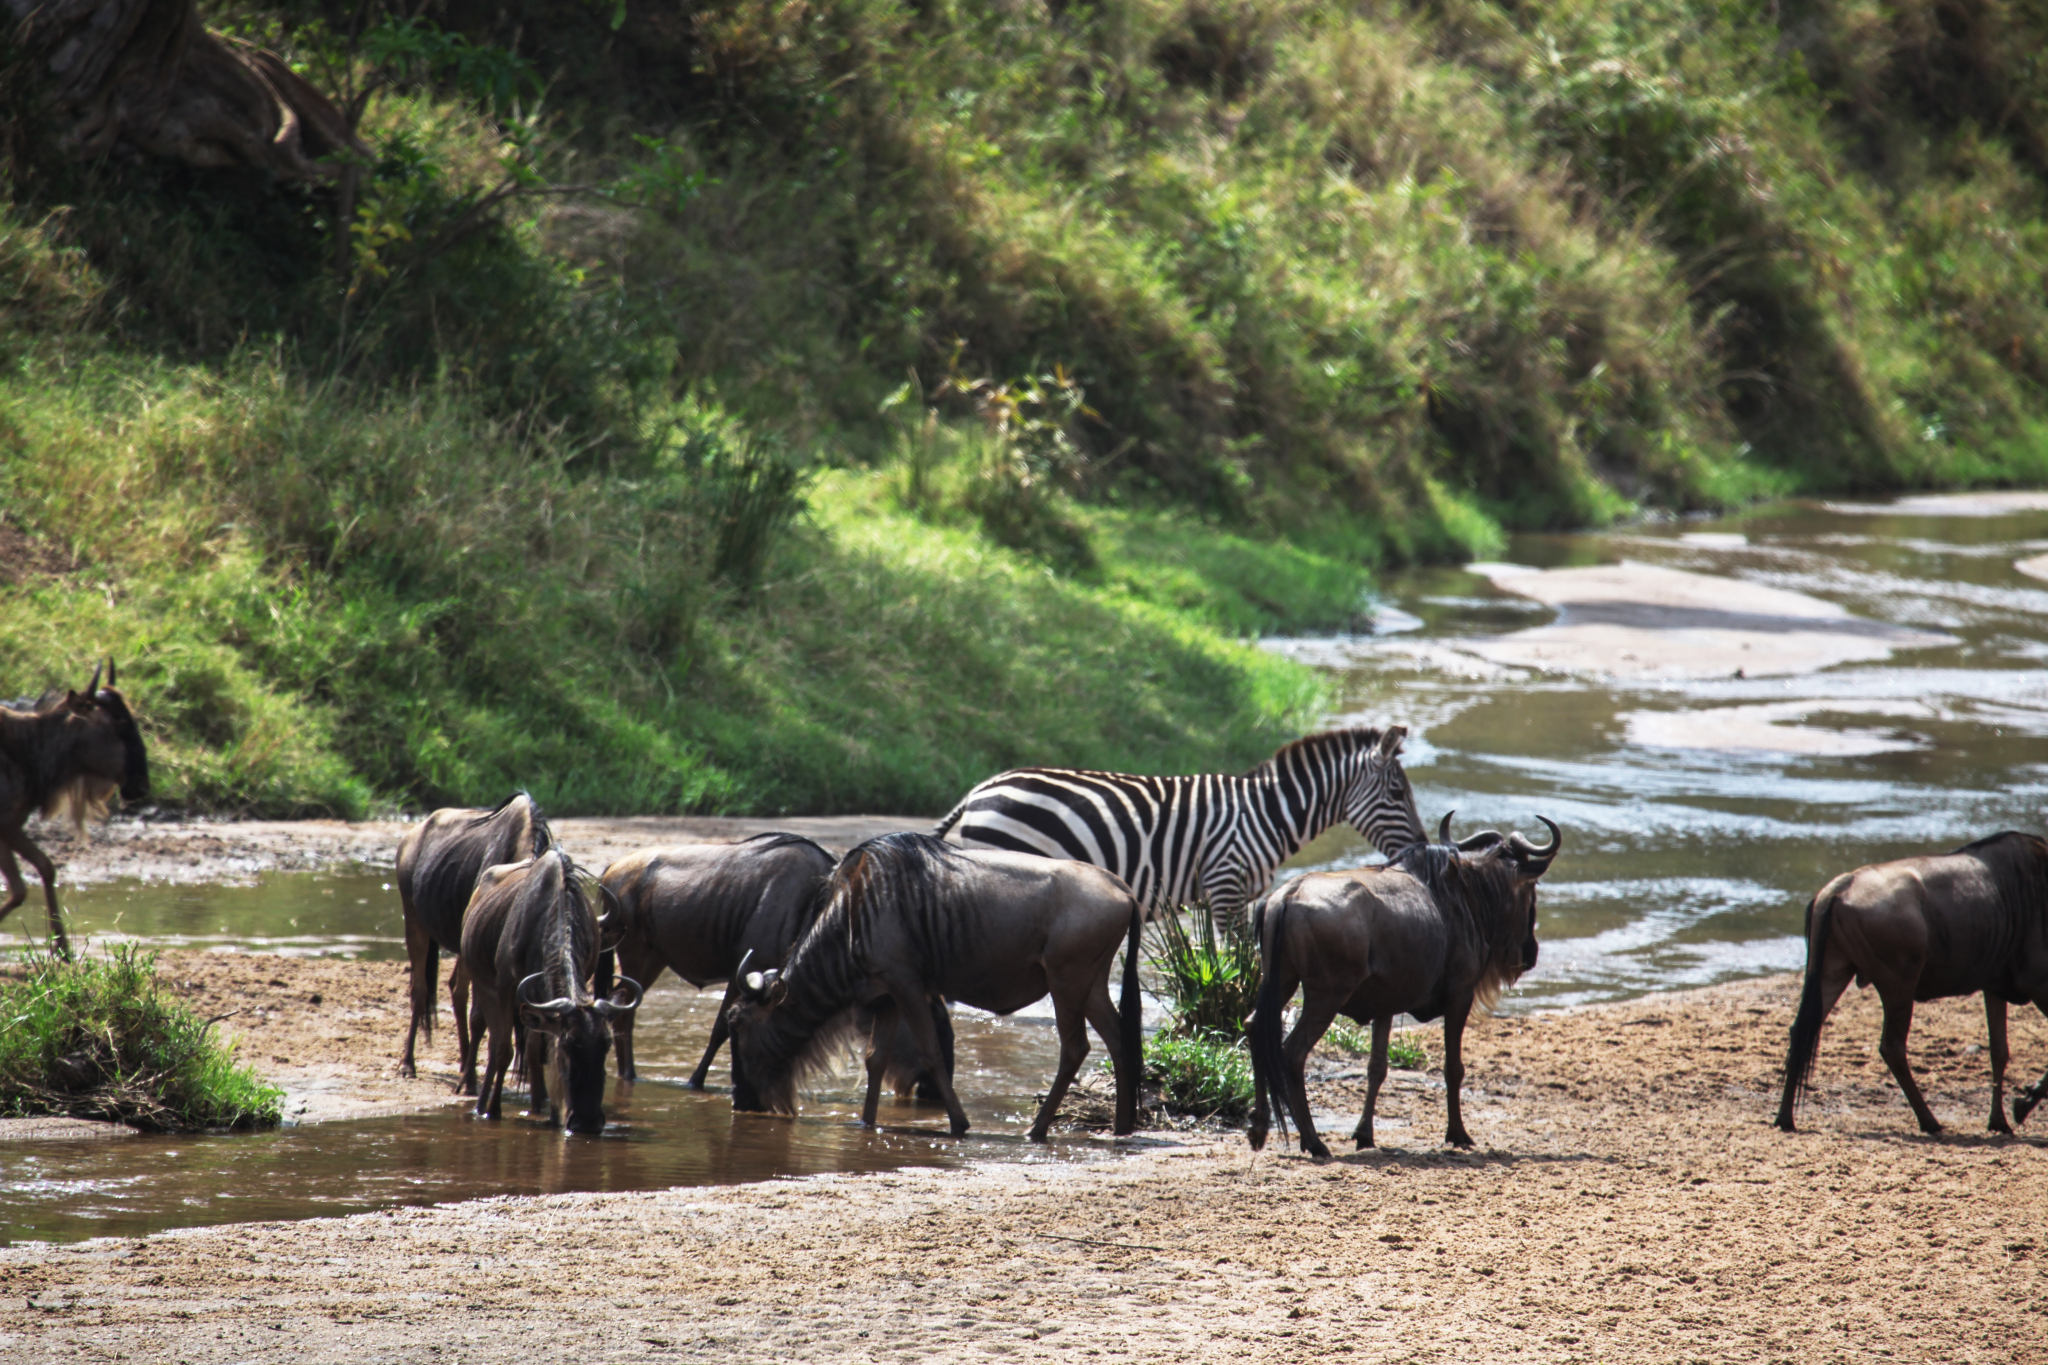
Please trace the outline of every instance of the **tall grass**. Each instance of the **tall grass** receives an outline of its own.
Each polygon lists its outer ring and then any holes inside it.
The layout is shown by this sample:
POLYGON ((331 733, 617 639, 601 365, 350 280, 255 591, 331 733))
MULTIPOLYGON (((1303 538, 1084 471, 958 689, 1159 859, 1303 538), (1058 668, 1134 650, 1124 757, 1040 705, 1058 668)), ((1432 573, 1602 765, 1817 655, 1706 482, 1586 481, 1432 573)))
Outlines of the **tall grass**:
POLYGON ((275 1126, 280 1120, 283 1091, 258 1079, 187 1005, 159 991, 154 954, 119 944, 108 957, 87 956, 70 963, 31 949, 0 975, 0 1113, 16 1116, 54 1115, 111 1120, 154 1132, 275 1126))

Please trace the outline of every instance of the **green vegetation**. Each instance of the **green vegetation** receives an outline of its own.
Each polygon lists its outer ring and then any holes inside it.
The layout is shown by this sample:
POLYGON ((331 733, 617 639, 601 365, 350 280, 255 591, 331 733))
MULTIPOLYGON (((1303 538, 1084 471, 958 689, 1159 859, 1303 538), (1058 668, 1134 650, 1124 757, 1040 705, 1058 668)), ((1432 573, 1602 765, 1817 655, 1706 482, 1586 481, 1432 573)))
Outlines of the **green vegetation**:
MULTIPOLYGON (((1371 1031, 1340 1015, 1323 1035, 1322 1046, 1355 1058, 1369 1058, 1371 1051, 1371 1031)), ((1393 1032, 1389 1037, 1388 1062, 1392 1069, 1423 1070, 1429 1066, 1428 1050, 1415 1032, 1393 1032)))
POLYGON ((1250 1056, 1243 1044, 1208 1035, 1186 1036, 1167 1034, 1146 1040, 1146 1080, 1158 1087, 1161 1104, 1168 1112, 1197 1118, 1241 1121, 1249 1117, 1255 1092, 1250 1056))
POLYGON ((1174 1021, 1168 1029, 1146 1040, 1145 1080, 1157 1088, 1160 1104, 1168 1113, 1239 1121, 1249 1116, 1254 1089, 1249 1053, 1245 1044, 1246 1024, 1256 1001, 1260 975, 1257 943, 1248 922, 1240 919, 1222 927, 1200 906, 1151 922, 1150 960, 1174 1021))
POLYGON ((1798 492, 2048 480, 2048 35, 2048 19, 1986 0, 1682 4, 1675 0, 1447 0, 1362 10, 1314 0, 1107 0, 1095 6, 709 1, 684 18, 653 5, 447 0, 427 18, 299 0, 236 0, 208 21, 275 48, 351 106, 375 159, 326 189, 143 158, 69 159, 36 122, 34 80, 0 48, 0 572, 0 693, 32 692, 111 652, 150 732, 162 796, 191 806, 282 815, 495 799, 523 784, 557 811, 942 809, 976 778, 1023 761, 1171 770, 1244 767, 1322 715, 1317 682, 1245 645, 1247 634, 1349 626, 1382 564, 1496 551, 1504 533, 1798 492))
POLYGON ((107 957, 83 957, 73 963, 31 951, 0 977, 0 1114, 17 1117, 51 1115, 112 1120, 154 1132, 266 1127, 278 1124, 283 1091, 260 1081, 188 1006, 158 988, 154 955, 121 944, 107 957))

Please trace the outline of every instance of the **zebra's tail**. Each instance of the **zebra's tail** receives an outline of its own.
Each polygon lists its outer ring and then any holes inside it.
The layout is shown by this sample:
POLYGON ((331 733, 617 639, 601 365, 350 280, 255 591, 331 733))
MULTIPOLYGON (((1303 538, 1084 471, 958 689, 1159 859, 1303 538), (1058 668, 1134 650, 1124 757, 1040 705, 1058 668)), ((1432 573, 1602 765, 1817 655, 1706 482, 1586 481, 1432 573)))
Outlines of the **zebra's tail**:
POLYGON ((980 789, 978 785, 965 796, 940 820, 935 824, 931 832, 934 837, 943 839, 961 819, 970 803, 980 789))

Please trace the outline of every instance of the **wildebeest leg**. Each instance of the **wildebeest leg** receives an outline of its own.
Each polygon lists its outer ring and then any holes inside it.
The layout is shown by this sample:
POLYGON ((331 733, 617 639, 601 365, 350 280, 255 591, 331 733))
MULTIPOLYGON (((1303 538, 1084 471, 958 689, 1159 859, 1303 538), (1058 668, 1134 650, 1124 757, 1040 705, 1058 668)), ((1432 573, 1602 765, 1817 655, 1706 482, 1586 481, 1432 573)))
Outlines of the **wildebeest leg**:
POLYGON ((1467 997, 1454 1001, 1444 1014, 1443 1026, 1445 1045, 1444 1081, 1446 1089, 1448 1115, 1446 1142, 1461 1148, 1471 1148, 1474 1144, 1462 1121, 1461 1104, 1461 1089, 1465 1071, 1462 1061, 1462 1032, 1469 1014, 1471 999, 1467 997))
POLYGON ((1985 990, 1984 995, 1992 1076, 1992 1095, 1989 1130, 2010 1135, 2012 1131, 2004 1112, 2004 1077, 2009 1055, 2007 1040, 2007 1001, 1993 991, 1985 990))
POLYGON ((1368 1088, 1360 1122, 1354 1134, 1356 1145, 1360 1150, 1375 1146, 1373 1129, 1377 1098, 1388 1070, 1388 1049, 1390 1038, 1391 1014, 1373 1018, 1371 1051, 1368 1069, 1368 1088))
MULTIPOLYGON (((629 935, 616 949, 617 974, 640 984, 644 996, 664 973, 665 965, 658 955, 636 935, 629 935)), ((740 992, 740 982, 729 981, 714 1021, 710 1043, 688 1083, 692 1089, 703 1089, 708 1071, 716 1054, 730 1034, 726 1013, 740 992)), ((633 1029, 639 1013, 637 1009, 613 1014, 611 1028, 617 1053, 616 1070, 620 1078, 629 1081, 638 1079, 633 1054, 633 1029)))
POLYGON ((43 885, 49 926, 54 949, 61 959, 67 961, 72 960, 72 953, 64 927, 56 890, 56 874, 54 866, 42 851, 20 828, 0 830, 0 840, 25 859, 37 873, 43 885))
POLYGON ((457 1093, 461 1095, 474 1094, 476 1085, 475 1056, 478 1042, 474 1027, 476 1020, 470 1005, 471 994, 467 970, 458 951, 448 981, 452 1013, 457 1028, 459 1076, 457 1093))
POLYGON ((1910 990, 1903 988, 1886 989, 1880 986, 1883 1008, 1883 1021, 1879 1051, 1904 1093, 1917 1118, 1923 1132, 1930 1134, 1941 1132, 1941 1125, 1932 1113, 1910 1069, 1907 1052, 1907 1044, 1914 1004, 1910 990))
MULTIPOLYGON (((960 1137, 968 1131, 969 1123, 952 1085, 948 1069, 943 1065, 939 1041, 926 998, 921 991, 916 993, 892 994, 897 1014, 907 1028, 921 1069, 928 1074, 937 1086, 948 1113, 952 1137, 960 1137)), ((870 1100, 871 1106, 876 1092, 871 1084, 870 1100)), ((881 1038, 881 1025, 878 1019, 876 1037, 881 1038)))
MULTIPOLYGON (((2012 1104, 2013 1123, 2023 1124, 2036 1105, 2043 1099, 2048 1097, 2048 1072, 2044 1072, 2043 1076, 2033 1087, 2015 1094, 2012 1104)), ((2048 1014, 2048 1005, 2043 1005, 2043 1012, 2048 1014)))
POLYGON ((1136 1099, 1140 1076, 1139 1060, 1127 1056, 1121 1037, 1122 1022, 1117 1005, 1111 998, 1108 979, 1104 977, 1090 993, 1085 1010, 1087 1020, 1100 1038, 1111 1060, 1117 1095, 1117 1114, 1112 1131, 1118 1136, 1126 1135, 1135 1128, 1136 1099))
POLYGON ((512 1060, 511 1026, 492 1019, 488 1029, 488 1056, 479 1086, 475 1113, 480 1117, 492 1119, 500 1118, 504 1079, 512 1060))
POLYGON ((487 1028, 484 1010, 476 993, 472 991, 468 1010, 469 1030, 468 1052, 462 1059, 462 1081, 458 1093, 473 1094, 476 1088, 477 1056, 483 1044, 487 1028))
POLYGON ((27 894, 27 885, 20 872, 18 863, 11 849, 4 840, 0 840, 0 877, 4 877, 8 893, 4 903, 0 905, 0 921, 25 901, 27 894))
MULTIPOLYGON (((1100 981, 1102 1010, 1097 1014, 1094 1000, 1078 1001, 1058 995, 1054 997, 1056 1028, 1060 1041, 1060 1058, 1053 1082, 1028 1134, 1029 1141, 1045 1142, 1059 1106, 1089 1051, 1087 1036, 1088 1019, 1093 1016, 1096 1028, 1114 1059, 1119 1049, 1114 1041, 1117 1025, 1114 1007, 1109 998, 1106 977, 1100 981)), ((1118 1073, 1120 1083, 1123 1072, 1119 1066, 1118 1073)))
POLYGON ((538 1115, 550 1104, 546 1076, 546 1070, 551 1038, 537 1030, 528 1030, 523 1051, 528 1079, 529 1101, 529 1112, 538 1115))
POLYGON ((888 1065, 890 1045, 894 1039, 897 1009, 893 999, 886 998, 874 1005, 866 1063, 868 1084, 864 1101, 862 1123, 867 1128, 876 1128, 880 1092, 888 1065))
POLYGON ((433 975, 437 969, 438 948, 424 927, 415 920, 409 909, 403 923, 409 963, 409 996, 412 1002, 407 1035, 398 1074, 407 1079, 416 1078, 416 1039, 424 1024, 431 1036, 431 1003, 433 975), (422 1008, 422 993, 419 984, 423 980, 429 983, 425 993, 428 1004, 422 1008))
MULTIPOLYGON (((730 1031, 728 1013, 741 991, 741 981, 737 977, 729 983, 716 1015, 707 1048, 688 1081, 689 1088, 701 1090, 705 1087, 707 1075, 717 1053, 727 1042, 730 1031)), ((637 1010, 616 1017, 613 1030, 620 1050, 619 1074, 628 1079, 637 1078, 632 1061, 632 1026, 637 1010)))
MULTIPOLYGON (((944 1000, 935 997, 930 1003, 935 1035, 938 1039, 943 1070, 950 1079, 953 1072, 955 1060, 955 1036, 949 1011, 944 1000)), ((936 1084, 929 1075, 919 1075, 915 1081, 912 1092, 916 1100, 928 1102, 942 1099, 936 1084)))
POLYGON ((1314 1128, 1306 1091, 1305 1070, 1308 1055, 1330 1026, 1341 1002, 1321 999, 1305 991, 1300 1016, 1284 1045, 1281 1084, 1286 1092, 1285 1098, 1298 1130, 1301 1148, 1319 1164, 1330 1161, 1331 1153, 1314 1128))

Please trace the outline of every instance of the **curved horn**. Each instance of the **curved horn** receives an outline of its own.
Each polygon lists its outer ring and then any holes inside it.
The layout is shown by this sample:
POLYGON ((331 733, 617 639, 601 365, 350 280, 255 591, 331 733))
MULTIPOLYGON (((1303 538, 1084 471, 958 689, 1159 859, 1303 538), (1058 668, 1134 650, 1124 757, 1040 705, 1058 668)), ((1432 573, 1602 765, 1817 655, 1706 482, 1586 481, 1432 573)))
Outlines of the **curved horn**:
POLYGON ((1538 815, 1538 819, 1551 831, 1551 842, 1547 848, 1537 848, 1519 831, 1510 836, 1509 842, 1519 862, 1525 863, 1540 862, 1546 866, 1554 859, 1561 847, 1561 831, 1557 824, 1547 817, 1538 815))
POLYGON ((560 997, 544 1002, 534 1001, 528 997, 528 986, 533 982, 544 979, 545 973, 536 971, 521 980, 516 992, 518 1003, 524 1008, 543 1013, 555 1013, 564 1011, 572 1007, 574 1002, 566 997, 560 997))
POLYGON ((84 691, 84 695, 89 698, 96 696, 99 689, 99 684, 104 664, 96 661, 95 669, 88 686, 84 691))
POLYGON ((747 966, 756 950, 749 948, 745 953, 733 974, 734 979, 745 980, 747 973, 747 966))
POLYGON ((1503 837, 1497 830, 1486 830, 1467 836, 1455 845, 1461 853, 1494 847, 1504 841, 1503 837))
POLYGON ((607 1016, 634 1011, 643 998, 644 990, 638 982, 628 977, 621 976, 611 997, 596 1002, 595 1008, 602 1014, 607 1016), (617 997, 627 989, 631 988, 631 997, 629 1002, 621 1003, 617 997))
POLYGON ((1443 816, 1439 826, 1438 837, 1440 843, 1449 844, 1453 842, 1451 835, 1451 827, 1452 819, 1455 814, 1455 807, 1443 816))

